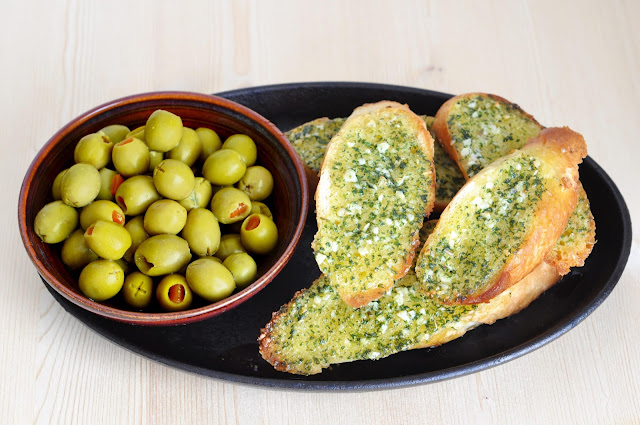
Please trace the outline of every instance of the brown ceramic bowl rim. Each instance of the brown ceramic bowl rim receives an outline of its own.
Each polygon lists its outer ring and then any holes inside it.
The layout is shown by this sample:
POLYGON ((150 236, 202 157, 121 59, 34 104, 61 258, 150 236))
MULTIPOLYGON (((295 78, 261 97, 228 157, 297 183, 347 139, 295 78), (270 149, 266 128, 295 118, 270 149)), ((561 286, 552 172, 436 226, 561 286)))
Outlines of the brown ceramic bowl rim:
POLYGON ((308 211, 309 193, 304 166, 289 141, 279 129, 267 119, 247 107, 221 97, 191 92, 175 91, 160 91, 131 95, 107 102, 79 115, 64 126, 51 137, 38 153, 28 169, 22 184, 18 206, 18 217, 20 234, 27 253, 34 264, 43 280, 69 301, 91 312, 114 320, 141 325, 175 325, 191 323, 213 317, 233 308, 252 297, 273 280, 290 259, 298 243, 304 227, 308 211), (136 103, 161 99, 169 102, 173 100, 199 102, 224 108, 243 115, 264 129, 280 143, 294 164, 301 191, 301 212, 292 238, 287 245, 283 254, 268 271, 246 288, 218 302, 201 307, 179 312, 149 313, 123 310, 96 302, 77 293, 58 281, 39 258, 30 242, 28 234, 30 226, 26 221, 27 200, 31 187, 26 183, 31 181, 39 168, 50 152, 68 133, 91 119, 111 110, 136 103))

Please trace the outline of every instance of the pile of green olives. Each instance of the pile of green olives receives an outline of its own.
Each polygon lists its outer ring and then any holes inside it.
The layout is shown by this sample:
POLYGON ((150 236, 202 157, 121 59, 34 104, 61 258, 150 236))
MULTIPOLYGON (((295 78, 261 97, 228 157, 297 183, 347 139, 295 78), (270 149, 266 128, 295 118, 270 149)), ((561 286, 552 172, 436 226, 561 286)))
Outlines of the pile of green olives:
POLYGON ((166 110, 157 110, 148 117, 145 125, 131 130, 126 126, 114 124, 81 138, 74 149, 74 165, 60 172, 53 181, 51 202, 43 207, 35 217, 34 230, 44 243, 61 244, 62 262, 72 270, 79 270, 78 287, 89 299, 102 302, 119 294, 132 309, 152 309, 155 302, 165 311, 186 310, 197 297, 209 302, 216 302, 251 284, 257 278, 257 258, 274 250, 278 240, 278 231, 269 207, 265 203, 273 191, 274 179, 267 169, 257 164, 257 147, 248 135, 235 134, 222 141, 216 132, 208 128, 191 129, 184 126, 180 117, 166 110))

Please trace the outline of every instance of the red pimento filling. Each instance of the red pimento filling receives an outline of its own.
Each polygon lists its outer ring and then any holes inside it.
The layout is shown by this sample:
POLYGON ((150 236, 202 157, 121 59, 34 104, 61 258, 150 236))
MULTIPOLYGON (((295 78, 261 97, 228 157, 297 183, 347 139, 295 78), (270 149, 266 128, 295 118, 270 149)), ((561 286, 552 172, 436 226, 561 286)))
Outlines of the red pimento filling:
POLYGON ((242 203, 240 203, 236 209, 232 212, 230 214, 230 218, 234 218, 239 216, 245 212, 248 208, 248 207, 246 204, 242 203))
POLYGON ((249 231, 254 229, 258 227, 260 223, 260 219, 259 216, 255 215, 254 215, 250 217, 245 228, 245 229, 249 231))
POLYGON ((114 210, 112 212, 112 221, 118 224, 123 224, 124 222, 124 218, 118 211, 114 210))
POLYGON ((185 296, 185 290, 183 286, 179 284, 175 284, 169 288, 169 294, 168 292, 169 299, 173 302, 177 304, 179 304, 184 300, 185 296))
POLYGON ((119 174, 117 174, 112 178, 110 186, 110 194, 115 195, 120 185, 124 182, 124 178, 119 174))

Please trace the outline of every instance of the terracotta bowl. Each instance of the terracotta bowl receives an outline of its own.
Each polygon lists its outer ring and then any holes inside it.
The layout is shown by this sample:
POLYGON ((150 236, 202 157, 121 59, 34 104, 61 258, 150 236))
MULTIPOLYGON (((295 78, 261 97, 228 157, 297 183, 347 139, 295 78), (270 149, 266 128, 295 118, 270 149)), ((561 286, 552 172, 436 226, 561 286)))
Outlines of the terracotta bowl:
POLYGON ((28 254, 44 281, 68 300, 93 313, 123 322, 148 325, 172 325, 189 323, 218 315, 246 301, 272 281, 290 259, 301 235, 306 218, 309 197, 304 167, 290 144, 280 131, 266 119, 248 108, 220 97, 184 92, 156 92, 125 97, 94 108, 69 122, 48 141, 33 161, 24 179, 19 198, 19 223, 21 236, 28 254), (33 225, 36 214, 45 204, 52 201, 51 186, 56 174, 73 164, 74 147, 81 137, 111 124, 123 124, 132 129, 145 123, 149 115, 156 109, 168 110, 182 117, 184 125, 192 128, 207 127, 216 131, 223 140, 231 134, 240 133, 249 135, 256 143, 258 150, 258 164, 268 168, 274 178, 274 191, 265 202, 272 210, 279 232, 278 245, 270 254, 256 258, 258 265, 258 279, 244 289, 217 303, 207 304, 204 300, 194 301, 191 309, 180 312, 167 313, 152 305, 149 311, 134 311, 125 304, 120 294, 103 303, 93 302, 80 292, 77 282, 78 272, 71 271, 64 266, 60 258, 61 243, 54 245, 44 244, 34 232, 33 225))

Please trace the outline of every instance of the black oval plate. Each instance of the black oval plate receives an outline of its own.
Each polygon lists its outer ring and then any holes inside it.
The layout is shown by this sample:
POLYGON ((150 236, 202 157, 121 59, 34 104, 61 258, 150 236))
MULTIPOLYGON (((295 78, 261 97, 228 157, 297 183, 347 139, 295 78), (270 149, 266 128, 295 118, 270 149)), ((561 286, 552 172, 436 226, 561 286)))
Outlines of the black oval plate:
MULTIPOLYGON (((489 326, 481 326, 463 337, 437 348, 417 350, 400 353, 378 361, 362 361, 334 366, 320 374, 310 377, 301 377, 276 371, 260 357, 256 341, 261 329, 280 306, 288 301, 297 290, 308 286, 320 275, 310 247, 316 227, 314 214, 310 214, 304 232, 294 256, 278 277, 251 300, 220 316, 193 324, 171 327, 148 327, 119 323, 95 315, 72 304, 46 285, 54 297, 67 311, 104 337, 126 348, 156 361, 202 375, 247 384, 298 389, 329 390, 363 390, 393 388, 438 381, 482 370, 521 356, 557 338, 575 326, 604 301, 619 280, 629 255, 632 235, 629 212, 621 194, 606 173, 589 157, 580 167, 581 179, 590 200, 597 227, 597 242, 584 267, 574 270, 520 313, 489 326)), ((432 115, 451 95, 413 88, 365 83, 329 83, 290 84, 250 88, 220 93, 224 97, 248 106, 267 118, 284 131, 305 122, 322 116, 347 117, 356 106, 385 99, 407 103, 415 113, 432 115)))

